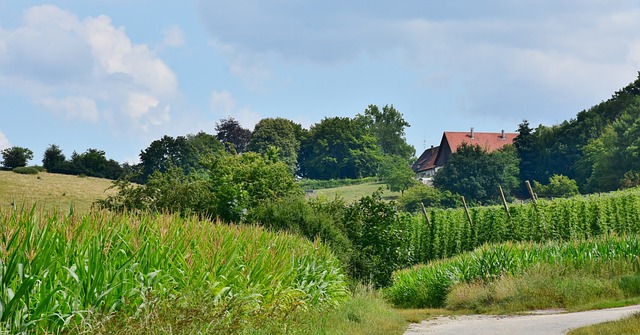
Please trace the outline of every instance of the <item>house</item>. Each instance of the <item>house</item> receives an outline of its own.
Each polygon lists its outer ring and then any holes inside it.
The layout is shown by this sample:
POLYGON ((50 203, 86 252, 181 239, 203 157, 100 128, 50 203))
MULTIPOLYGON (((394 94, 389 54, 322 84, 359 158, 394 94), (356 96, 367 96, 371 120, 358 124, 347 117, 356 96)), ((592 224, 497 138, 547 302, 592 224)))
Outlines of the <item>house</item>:
POLYGON ((490 152, 503 148, 505 145, 512 144, 518 133, 507 133, 503 130, 499 133, 475 132, 473 126, 469 132, 444 132, 439 146, 426 149, 418 159, 412 166, 413 171, 415 172, 418 179, 430 179, 449 159, 452 154, 456 152, 458 147, 464 143, 479 146, 490 152))

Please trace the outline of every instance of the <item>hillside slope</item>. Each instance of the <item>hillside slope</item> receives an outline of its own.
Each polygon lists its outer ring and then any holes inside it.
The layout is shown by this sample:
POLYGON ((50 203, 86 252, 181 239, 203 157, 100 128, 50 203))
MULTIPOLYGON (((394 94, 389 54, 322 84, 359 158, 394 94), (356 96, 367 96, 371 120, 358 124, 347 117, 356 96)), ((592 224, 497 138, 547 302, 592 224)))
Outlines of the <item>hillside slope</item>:
POLYGON ((49 209, 58 209, 67 211, 72 204, 77 211, 88 211, 95 200, 104 198, 117 192, 113 189, 108 189, 111 185, 111 180, 89 177, 82 177, 67 175, 47 173, 40 173, 36 175, 23 175, 8 171, 0 171, 0 208, 10 207, 15 203, 19 206, 23 204, 27 206, 37 205, 49 209))

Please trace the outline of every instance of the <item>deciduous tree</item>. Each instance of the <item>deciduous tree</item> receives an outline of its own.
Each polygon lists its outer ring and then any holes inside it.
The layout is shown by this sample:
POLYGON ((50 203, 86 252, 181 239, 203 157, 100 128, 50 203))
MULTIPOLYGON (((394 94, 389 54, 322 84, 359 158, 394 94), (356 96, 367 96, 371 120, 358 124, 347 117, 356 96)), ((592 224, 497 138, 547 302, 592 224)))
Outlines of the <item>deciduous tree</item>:
POLYGON ((2 151, 3 163, 4 167, 12 169, 18 167, 23 167, 27 165, 27 162, 33 158, 33 153, 30 149, 16 146, 7 148, 2 151))

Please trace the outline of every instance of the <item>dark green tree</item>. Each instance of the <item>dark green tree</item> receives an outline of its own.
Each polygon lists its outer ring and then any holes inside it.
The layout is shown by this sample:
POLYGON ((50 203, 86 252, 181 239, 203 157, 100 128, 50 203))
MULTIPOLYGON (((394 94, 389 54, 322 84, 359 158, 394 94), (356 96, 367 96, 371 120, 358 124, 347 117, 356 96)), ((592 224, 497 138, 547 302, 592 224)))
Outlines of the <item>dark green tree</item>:
POLYGON ((120 164, 116 161, 111 159, 107 159, 104 151, 90 148, 83 153, 79 154, 75 152, 72 153, 71 160, 68 166, 69 172, 70 174, 91 176, 94 177, 112 179, 117 179, 121 177, 124 170, 120 164))
POLYGON ((66 160, 66 158, 61 149, 55 144, 52 144, 45 150, 42 162, 44 167, 48 172, 57 173, 61 171, 66 160))
POLYGON ((33 153, 30 149, 21 147, 14 146, 14 147, 7 148, 2 151, 3 162, 3 166, 7 168, 12 169, 18 167, 23 167, 27 165, 27 162, 33 158, 33 153))
POLYGON ((466 200, 482 203, 495 203, 499 201, 499 185, 507 195, 518 186, 519 162, 515 148, 511 146, 489 153, 478 145, 470 145, 463 143, 434 177, 434 185, 442 190, 447 190, 465 196, 466 200))
POLYGON ((211 155, 216 155, 224 152, 224 147, 215 136, 201 132, 195 135, 179 136, 175 138, 165 135, 161 139, 154 141, 144 150, 140 154, 140 163, 138 167, 140 174, 136 181, 144 183, 150 175, 156 171, 162 172, 166 172, 172 167, 177 167, 183 169, 185 173, 192 169, 198 170, 203 168, 201 161, 211 155))
POLYGON ((319 123, 312 126, 309 132, 309 136, 302 145, 302 150, 300 166, 302 175, 311 179, 327 179, 358 178, 372 176, 376 174, 382 154, 381 150, 372 134, 361 118, 335 117, 324 119, 319 123))
POLYGON ((405 121, 401 113, 394 108, 393 105, 385 105, 381 110, 375 105, 369 105, 365 110, 363 115, 358 116, 362 117, 376 139, 384 154, 392 156, 399 156, 406 160, 412 160, 415 154, 415 148, 407 143, 405 137, 405 128, 410 127, 409 123, 405 121))
POLYGON ((225 119, 221 119, 215 126, 216 136, 221 143, 223 143, 229 152, 241 153, 244 152, 252 134, 250 130, 242 127, 237 120, 230 116, 225 119))
POLYGON ((301 139, 300 137, 303 132, 301 125, 297 124, 290 120, 282 118, 265 118, 258 122, 255 127, 250 140, 247 146, 247 150, 259 153, 265 155, 268 153, 270 147, 274 147, 278 149, 278 154, 281 160, 290 167, 292 172, 297 171, 298 159, 298 152, 300 151, 301 139))

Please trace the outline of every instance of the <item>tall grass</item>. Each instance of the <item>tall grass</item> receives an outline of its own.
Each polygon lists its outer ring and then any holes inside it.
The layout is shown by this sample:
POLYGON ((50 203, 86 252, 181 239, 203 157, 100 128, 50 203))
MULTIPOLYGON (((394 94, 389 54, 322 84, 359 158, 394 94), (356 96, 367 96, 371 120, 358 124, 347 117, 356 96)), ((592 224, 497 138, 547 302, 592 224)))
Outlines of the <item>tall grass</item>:
POLYGON ((640 237, 636 235, 625 237, 610 237, 560 243, 509 243, 494 245, 485 245, 473 251, 443 260, 439 260, 412 268, 395 272, 392 279, 394 284, 386 290, 388 297, 394 304, 404 307, 442 307, 453 285, 478 281, 493 281, 505 275, 521 274, 539 264, 553 265, 557 268, 595 268, 604 264, 619 262, 630 265, 633 271, 640 271, 640 237))
POLYGON ((125 317, 140 315, 160 301, 168 300, 177 301, 183 296, 200 295, 206 304, 218 308, 220 312, 210 323, 211 330, 227 326, 230 333, 240 328, 243 318, 266 315, 276 317, 298 309, 336 305, 347 297, 347 288, 338 262, 325 246, 286 234, 269 232, 255 227, 242 227, 193 218, 166 216, 122 215, 99 212, 83 214, 38 211, 35 207, 30 210, 0 210, 0 333, 55 333, 68 329, 86 329, 95 315, 125 317))

